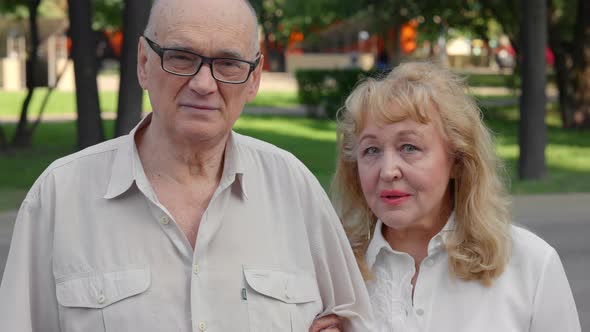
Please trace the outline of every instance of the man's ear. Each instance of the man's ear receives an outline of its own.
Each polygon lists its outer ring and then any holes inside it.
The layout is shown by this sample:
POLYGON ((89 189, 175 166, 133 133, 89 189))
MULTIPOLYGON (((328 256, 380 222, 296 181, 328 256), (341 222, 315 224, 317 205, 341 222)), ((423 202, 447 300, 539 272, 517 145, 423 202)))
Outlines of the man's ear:
POLYGON ((247 102, 252 102, 255 98, 259 89, 261 77, 262 70, 264 62, 264 56, 262 55, 261 54, 260 59, 258 65, 251 75, 251 81, 248 85, 247 98, 247 102))
POLYGON ((138 42, 137 61, 137 73, 138 81, 140 85, 143 89, 147 89, 147 68, 148 56, 146 51, 145 45, 142 39, 144 37, 140 37, 138 42))

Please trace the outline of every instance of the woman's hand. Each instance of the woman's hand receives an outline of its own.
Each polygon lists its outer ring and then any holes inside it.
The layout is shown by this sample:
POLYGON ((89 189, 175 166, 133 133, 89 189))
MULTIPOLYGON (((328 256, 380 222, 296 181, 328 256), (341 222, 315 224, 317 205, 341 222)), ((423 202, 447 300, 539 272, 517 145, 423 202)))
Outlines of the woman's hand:
POLYGON ((308 332, 342 332, 341 325, 341 318, 338 316, 333 314, 331 315, 325 316, 317 319, 313 322, 308 332))

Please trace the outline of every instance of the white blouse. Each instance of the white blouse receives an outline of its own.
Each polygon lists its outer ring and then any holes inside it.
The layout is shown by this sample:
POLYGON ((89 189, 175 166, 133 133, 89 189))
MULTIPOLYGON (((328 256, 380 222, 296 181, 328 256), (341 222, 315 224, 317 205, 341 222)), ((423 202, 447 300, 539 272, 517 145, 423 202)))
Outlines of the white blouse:
POLYGON ((429 243, 427 257, 422 261, 412 300, 412 287, 411 280, 415 272, 414 260, 410 255, 393 250, 382 235, 383 223, 379 220, 366 254, 366 260, 374 276, 367 284, 374 311, 378 332, 416 332, 420 331, 453 332, 491 331, 514 332, 581 332, 578 314, 571 290, 558 254, 550 245, 529 231, 516 226, 512 226, 513 252, 505 271, 489 288, 476 281, 462 281, 450 275, 448 267, 448 256, 444 245, 449 233, 455 228, 453 214, 444 228, 429 243))

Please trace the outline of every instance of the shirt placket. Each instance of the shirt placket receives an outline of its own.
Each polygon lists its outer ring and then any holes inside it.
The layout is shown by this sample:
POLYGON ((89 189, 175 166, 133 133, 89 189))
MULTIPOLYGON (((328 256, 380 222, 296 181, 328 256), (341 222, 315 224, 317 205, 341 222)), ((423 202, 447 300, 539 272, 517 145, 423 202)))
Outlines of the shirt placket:
POLYGON ((192 256, 192 248, 186 237, 166 208, 156 203, 152 202, 150 206, 151 213, 159 224, 162 230, 181 254, 184 261, 189 262, 192 256))
POLYGON ((436 235, 431 241, 428 248, 428 256, 420 263, 420 272, 416 281, 416 286, 414 290, 413 304, 413 308, 417 323, 420 327, 420 330, 429 330, 429 325, 430 317, 432 317, 432 305, 436 282, 438 279, 438 274, 436 270, 436 260, 440 259, 438 253, 442 245, 442 240, 440 235, 436 235))
POLYGON ((208 271, 210 266, 208 251, 210 241, 212 241, 217 230, 221 224, 228 198, 229 192, 228 188, 229 184, 222 183, 215 192, 201 220, 195 248, 192 258, 191 275, 191 318, 194 331, 205 331, 210 330, 211 326, 210 322, 215 319, 216 310, 209 305, 207 299, 203 295, 205 290, 210 288, 210 279, 208 271))

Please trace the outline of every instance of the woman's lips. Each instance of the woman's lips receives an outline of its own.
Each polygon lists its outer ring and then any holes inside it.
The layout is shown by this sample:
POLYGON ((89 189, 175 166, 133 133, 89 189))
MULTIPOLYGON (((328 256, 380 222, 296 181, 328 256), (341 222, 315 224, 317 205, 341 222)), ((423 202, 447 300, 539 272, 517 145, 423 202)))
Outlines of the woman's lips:
POLYGON ((409 193, 397 190, 385 190, 380 193, 380 197, 382 201, 383 202, 388 205, 399 205, 403 203, 408 200, 411 196, 409 193))

